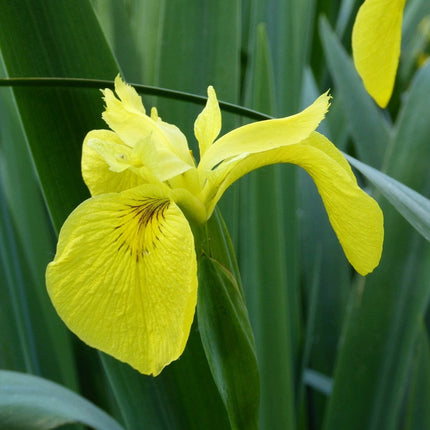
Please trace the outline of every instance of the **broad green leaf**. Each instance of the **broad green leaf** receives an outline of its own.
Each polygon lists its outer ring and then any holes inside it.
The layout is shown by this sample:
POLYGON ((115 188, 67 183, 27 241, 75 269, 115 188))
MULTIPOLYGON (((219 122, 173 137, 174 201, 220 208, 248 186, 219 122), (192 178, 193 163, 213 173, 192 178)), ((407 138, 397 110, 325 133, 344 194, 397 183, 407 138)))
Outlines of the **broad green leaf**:
POLYGON ((430 200, 408 187, 379 171, 349 156, 346 156, 350 163, 360 171, 390 202, 419 233, 430 242, 430 200))
POLYGON ((275 112, 277 116, 283 116, 295 113, 299 110, 301 95, 302 82, 305 66, 309 59, 314 26, 314 13, 317 1, 311 0, 304 0, 300 1, 292 0, 276 0, 269 2, 255 2, 256 13, 258 22, 266 22, 273 61, 274 80, 277 97, 275 112))
POLYGON ((123 429, 117 422, 96 406, 77 394, 57 384, 42 378, 26 374, 10 371, 0 370, 0 427, 9 430, 36 430, 51 429, 67 423, 78 422, 88 425, 97 430, 119 430, 123 429))
MULTIPOLYGON (((162 42, 158 54, 155 84, 165 87, 205 95, 208 86, 212 85, 216 90, 218 99, 236 103, 239 97, 240 71, 240 9, 238 0, 220 0, 216 2, 196 2, 192 0, 186 0, 181 2, 164 2, 162 31, 160 35, 162 42)), ((175 124, 183 130, 190 144, 194 144, 193 124, 197 115, 202 109, 198 107, 181 104, 175 104, 161 100, 157 103, 160 116, 167 121, 175 124)), ((223 133, 232 128, 235 120, 223 114, 223 133)), ((194 154, 198 154, 197 149, 193 148, 194 154)))
POLYGON ((359 156, 362 161, 378 169, 382 165, 384 153, 389 143, 390 133, 387 123, 380 111, 367 93, 350 59, 341 45, 337 37, 330 27, 326 19, 322 18, 320 22, 320 34, 329 69, 336 85, 336 92, 333 96, 341 98, 350 127, 351 133, 355 140, 359 156))
MULTIPOLYGON (((204 255, 200 259, 198 268, 199 278, 198 303, 197 309, 200 334, 212 373, 228 412, 232 429, 258 429, 259 387, 259 378, 253 336, 249 323, 247 311, 239 286, 230 272, 215 260, 204 255)), ((216 240, 215 236, 210 240, 216 240)))
MULTIPOLYGON (((99 20, 100 24, 124 76, 122 77, 128 82, 145 82, 142 78, 142 71, 143 63, 140 54, 138 41, 134 37, 135 33, 131 24, 131 20, 140 18, 141 14, 136 13, 137 5, 142 2, 131 3, 126 0, 90 0, 93 6, 99 20)), ((148 41, 145 43, 149 45, 148 41)))
MULTIPOLYGON (((2 3, 2 11, 0 19, 0 47, 8 76, 59 76, 112 79, 119 71, 100 30, 98 23, 88 1, 82 0, 71 2, 39 1, 21 0, 18 14, 15 5, 9 2, 2 3)), ((67 214, 88 195, 80 175, 80 156, 82 140, 88 130, 102 127, 101 114, 102 104, 98 91, 90 90, 43 88, 15 88, 14 93, 26 135, 55 227, 59 229, 67 214)))
POLYGON ((202 429, 215 430, 228 428, 228 418, 217 389, 213 381, 202 346, 198 329, 196 324, 192 327, 185 351, 180 359, 166 367, 160 375, 155 378, 140 374, 129 366, 121 363, 109 356, 102 354, 102 362, 121 409, 124 413, 124 420, 127 430, 155 429, 160 430, 198 430, 202 429))
POLYGON ((55 245, 51 224, 42 197, 24 136, 22 131, 11 89, 3 88, 0 92, 0 177, 4 215, 1 218, 2 229, 7 236, 1 242, 5 272, 0 288, 4 308, 3 316, 10 315, 0 323, 1 341, 9 352, 17 348, 15 355, 2 354, 2 368, 32 372, 75 388, 77 383, 69 335, 53 309, 45 289, 45 267, 51 256, 55 245), (14 319, 18 325, 26 328, 20 335, 8 340, 9 335, 13 336, 14 319), (28 360, 24 367, 20 365, 24 356, 28 360), (32 359, 25 353, 32 350, 32 359))
POLYGON ((405 402, 406 406, 404 414, 404 422, 402 425, 402 430, 427 430, 430 426, 430 411, 428 407, 430 400, 430 348, 428 334, 424 325, 422 325, 418 336, 411 365, 411 371, 410 380, 406 393, 405 402))

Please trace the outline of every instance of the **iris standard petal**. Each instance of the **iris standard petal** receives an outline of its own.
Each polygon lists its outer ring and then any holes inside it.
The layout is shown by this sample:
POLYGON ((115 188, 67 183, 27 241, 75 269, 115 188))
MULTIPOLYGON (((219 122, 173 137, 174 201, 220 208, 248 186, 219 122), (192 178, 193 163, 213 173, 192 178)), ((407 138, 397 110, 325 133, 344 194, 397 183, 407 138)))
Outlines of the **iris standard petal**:
POLYGON ((352 45, 354 62, 357 70, 363 80, 366 89, 379 106, 383 107, 387 105, 393 90, 400 53, 402 17, 406 0, 366 0, 359 9, 354 25, 352 35, 352 45))
POLYGON ((376 201, 359 188, 349 165, 342 155, 330 141, 321 134, 314 132, 305 140, 296 144, 267 151, 263 153, 249 155, 245 158, 223 163, 208 178, 208 186, 206 192, 207 203, 210 212, 228 186, 245 174, 262 166, 279 163, 290 163, 298 165, 306 170, 312 177, 322 198, 332 226, 342 246, 346 256, 358 273, 365 275, 373 270, 378 264, 382 253, 383 237, 383 215, 376 201))
POLYGON ((109 126, 125 144, 133 148, 139 145, 140 157, 143 164, 151 164, 154 169, 154 174, 162 181, 186 171, 194 166, 189 151, 186 139, 176 126, 174 135, 158 117, 152 118, 146 115, 143 111, 136 109, 134 103, 131 109, 129 101, 133 92, 140 99, 135 90, 118 77, 115 81, 115 89, 119 96, 126 93, 127 99, 123 100, 118 100, 110 89, 103 90, 106 109, 102 116, 109 126), (156 151, 156 163, 154 159, 154 147, 156 151), (169 171, 174 165, 174 171, 169 171))
POLYGON ((194 133, 199 144, 200 159, 202 158, 207 150, 218 136, 221 129, 221 113, 215 91, 213 87, 209 86, 207 90, 208 99, 204 109, 198 116, 194 125, 194 133))
POLYGON ((132 171, 127 169, 128 164, 126 164, 131 153, 131 148, 124 144, 118 136, 114 132, 107 130, 93 130, 86 135, 83 145, 81 165, 83 178, 92 196, 106 193, 123 191, 135 187, 144 183, 144 179, 132 171), (94 148, 97 144, 107 151, 107 146, 110 149, 111 165, 116 161, 118 168, 114 172, 106 160, 109 154, 104 156, 94 148), (119 170, 121 166, 126 168, 122 171, 119 170))
POLYGON ((198 166, 199 171, 204 172, 208 172, 214 167, 224 160, 235 157, 265 151, 298 142, 306 138, 312 132, 316 129, 328 110, 330 97, 327 92, 318 98, 311 106, 297 114, 284 118, 255 122, 236 129, 224 135, 210 146, 202 157, 198 166))
POLYGON ((184 349, 194 316, 197 294, 197 271, 193 236, 188 223, 181 211, 173 202, 163 196, 158 188, 150 184, 116 194, 107 194, 91 198, 76 208, 66 221, 60 233, 55 259, 48 265, 46 277, 48 291, 56 310, 67 326, 85 342, 129 364, 144 374, 158 375, 166 365, 180 356, 184 349))

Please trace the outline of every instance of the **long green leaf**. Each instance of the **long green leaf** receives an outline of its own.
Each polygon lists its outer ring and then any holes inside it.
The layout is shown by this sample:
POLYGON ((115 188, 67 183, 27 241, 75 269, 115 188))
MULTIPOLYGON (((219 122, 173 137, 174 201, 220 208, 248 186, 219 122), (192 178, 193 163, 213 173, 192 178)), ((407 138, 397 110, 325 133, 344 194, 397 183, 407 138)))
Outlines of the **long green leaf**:
POLYGON ((406 406, 404 414, 404 422, 402 426, 402 430, 427 430, 430 426, 430 411, 428 407, 430 400, 430 346, 427 332, 424 325, 422 325, 419 334, 415 347, 414 356, 412 360, 410 380, 406 394, 406 406))
POLYGON ((249 324, 247 312, 240 289, 232 274, 228 271, 214 259, 202 256, 199 263, 199 277, 198 318, 202 340, 213 375, 228 412, 232 429, 258 429, 259 381, 254 342, 252 332, 249 324))
MULTIPOLYGON (((262 429, 296 429, 294 386, 294 345, 299 335, 297 322, 298 308, 294 299, 296 292, 294 283, 296 260, 287 259, 287 249, 293 255, 297 252, 294 228, 295 224, 294 211, 294 181, 283 181, 281 166, 269 166, 249 174, 241 182, 241 198, 240 213, 241 239, 238 253, 245 294, 256 339, 257 355, 261 378, 261 395, 260 424, 262 429), (285 222, 293 226, 287 233, 284 228, 285 222), (288 211, 283 211, 283 204, 288 207, 288 211)), ((275 111, 275 89, 274 73, 269 41, 265 25, 259 23, 253 36, 246 99, 251 106, 271 113, 275 111)), ((290 168, 287 173, 292 179, 294 174, 290 168)))
POLYGON ((122 430, 121 426, 103 411, 77 394, 53 382, 31 375, 1 370, 0 375, 0 427, 9 430, 36 430, 51 429, 67 423, 78 422, 88 425, 97 430, 122 430))
POLYGON ((358 169, 390 202, 419 233, 430 242, 430 200, 408 187, 385 174, 347 155, 346 157, 352 165, 358 169))
MULTIPOLYGON (((117 73, 118 69, 101 33, 93 12, 87 0, 81 0, 73 2, 37 1, 21 0, 18 14, 16 10, 16 3, 2 2, 2 11, 0 19, 0 46, 8 75, 16 77, 23 76, 67 76, 112 79, 117 73)), ((80 149, 85 132, 102 125, 100 114, 102 104, 97 91, 91 90, 32 88, 15 88, 14 92, 27 138, 54 224, 58 230, 68 213, 88 195, 80 175, 80 149)))

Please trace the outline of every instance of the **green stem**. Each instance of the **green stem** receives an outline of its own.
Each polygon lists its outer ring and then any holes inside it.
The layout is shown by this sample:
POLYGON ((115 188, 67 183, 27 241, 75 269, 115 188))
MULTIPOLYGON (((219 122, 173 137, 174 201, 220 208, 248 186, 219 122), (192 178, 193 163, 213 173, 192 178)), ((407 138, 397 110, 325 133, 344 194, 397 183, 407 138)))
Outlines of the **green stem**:
MULTIPOLYGON (((109 80, 78 78, 42 77, 27 77, 23 78, 10 78, 0 79, 0 86, 21 87, 64 87, 87 88, 114 88, 114 82, 109 80)), ((152 95, 189 102, 194 104, 205 105, 207 97, 202 96, 186 92, 169 89, 153 86, 137 84, 130 84, 140 93, 144 93, 147 95, 152 95)), ((220 108, 225 111, 233 113, 248 118, 256 120, 263 120, 272 119, 272 117, 266 114, 231 103, 219 101, 220 108)))

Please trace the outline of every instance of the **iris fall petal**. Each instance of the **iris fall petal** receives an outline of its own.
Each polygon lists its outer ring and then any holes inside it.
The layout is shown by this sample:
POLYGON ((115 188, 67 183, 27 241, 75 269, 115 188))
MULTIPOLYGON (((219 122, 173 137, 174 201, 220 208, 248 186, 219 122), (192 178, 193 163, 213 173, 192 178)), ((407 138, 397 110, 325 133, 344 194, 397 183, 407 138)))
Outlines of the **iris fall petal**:
POLYGON ((81 204, 67 219, 61 231, 55 258, 48 266, 46 277, 48 291, 56 310, 71 330, 85 342, 129 364, 144 374, 156 375, 168 364, 180 356, 185 346, 193 319, 197 295, 197 271, 193 236, 187 221, 178 207, 150 184, 116 194, 112 193, 94 197, 81 204))
POLYGON ((256 154, 252 154, 244 158, 231 162, 226 162, 218 167, 209 178, 206 193, 207 200, 211 200, 210 207, 214 208, 216 203, 228 186, 247 173, 265 165, 280 163, 293 163, 305 169, 313 179, 322 198, 332 226, 342 246, 346 256, 355 269, 362 275, 368 274, 378 265, 382 251, 383 237, 383 216, 378 204, 359 187, 349 165, 340 152, 329 140, 319 133, 315 132, 302 142, 256 154))

